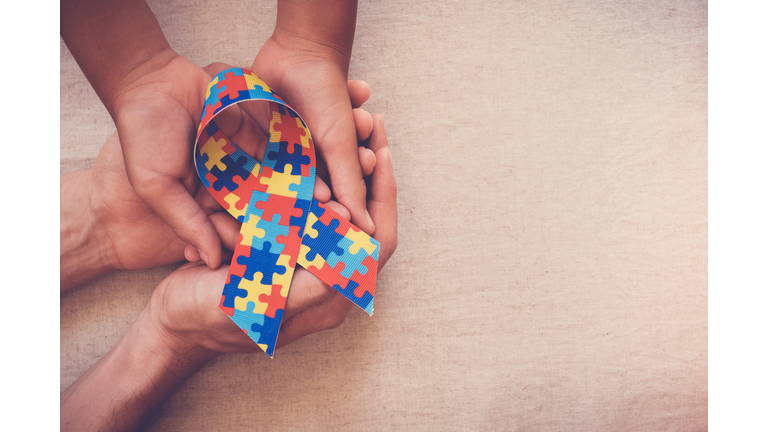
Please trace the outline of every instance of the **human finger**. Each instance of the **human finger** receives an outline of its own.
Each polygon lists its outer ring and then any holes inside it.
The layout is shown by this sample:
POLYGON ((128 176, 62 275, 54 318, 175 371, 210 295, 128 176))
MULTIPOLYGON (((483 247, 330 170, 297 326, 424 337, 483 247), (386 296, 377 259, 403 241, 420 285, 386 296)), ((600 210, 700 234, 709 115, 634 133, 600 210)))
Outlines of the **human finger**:
POLYGON ((358 149, 359 158, 362 171, 365 177, 370 176, 373 171, 376 164, 376 158, 374 152, 366 147, 360 146, 358 149))
POLYGON ((373 121, 370 113, 362 108, 356 108, 352 110, 352 111, 355 122, 355 125, 357 134, 357 138, 359 142, 365 141, 369 137, 372 130, 373 125, 373 121))
POLYGON ((351 215, 348 209, 341 204, 335 201, 330 201, 325 203, 326 207, 338 214, 341 217, 348 221, 352 220, 351 219, 351 215))
POLYGON ((139 197, 159 216, 172 228, 178 237, 196 247, 200 252, 201 257, 210 268, 217 268, 221 263, 221 244, 215 228, 207 214, 195 200, 184 185, 180 181, 163 176, 154 176, 133 183, 134 189, 139 197))
POLYGON ((353 108, 357 108, 361 106, 370 98, 372 90, 370 85, 366 82, 362 80, 348 80, 347 85, 351 103, 353 108))
POLYGON ((377 227, 373 237, 380 242, 379 269, 380 271, 394 252, 398 244, 397 233, 397 189, 390 150, 387 142, 386 127, 383 115, 377 113, 374 117, 374 129, 371 136, 369 146, 372 150, 375 149, 376 165, 369 181, 369 188, 368 209, 377 227))
POLYGON ((330 189, 325 181, 320 176, 316 175, 313 193, 313 198, 317 199, 320 203, 327 203, 331 198, 332 194, 330 189))

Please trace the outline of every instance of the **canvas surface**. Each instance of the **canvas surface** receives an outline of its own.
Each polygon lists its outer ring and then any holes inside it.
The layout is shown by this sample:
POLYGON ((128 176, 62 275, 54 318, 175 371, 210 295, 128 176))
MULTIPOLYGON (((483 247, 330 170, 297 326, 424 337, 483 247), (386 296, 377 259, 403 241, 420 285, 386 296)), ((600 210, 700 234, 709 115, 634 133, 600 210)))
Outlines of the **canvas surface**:
MULTIPOLYGON (((354 309, 339 329, 312 335, 282 349, 273 361, 263 354, 221 356, 184 384, 154 418, 149 430, 383 430, 705 430, 707 426, 707 2, 561 2, 544 0, 525 2, 360 2, 350 77, 368 80, 374 92, 366 109, 385 113, 399 191, 399 248, 377 279, 375 317, 354 309)), ((61 387, 62 391, 111 347, 142 310, 155 286, 176 267, 113 273, 61 295, 61 387)), ((274 2, 156 0, 149 2, 174 49, 201 66, 217 61, 248 67, 274 26, 274 2), (228 21, 226 33, 215 23, 228 21)), ((61 42, 61 174, 90 166, 115 125, 61 42)))

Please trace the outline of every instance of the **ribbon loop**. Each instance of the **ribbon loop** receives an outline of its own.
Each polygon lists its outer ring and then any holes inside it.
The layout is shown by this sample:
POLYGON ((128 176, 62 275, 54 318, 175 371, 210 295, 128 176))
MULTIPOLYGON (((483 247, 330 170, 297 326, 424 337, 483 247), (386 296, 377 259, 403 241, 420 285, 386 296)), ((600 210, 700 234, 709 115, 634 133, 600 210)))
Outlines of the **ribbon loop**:
POLYGON ((372 314, 379 249, 378 242, 313 198, 316 164, 314 145, 309 129, 299 115, 252 72, 245 69, 233 68, 217 74, 209 84, 194 149, 194 163, 201 181, 214 198, 242 224, 219 307, 272 358, 285 305, 296 264, 301 265, 368 313, 372 314), (271 115, 269 139, 262 164, 238 148, 218 127, 213 117, 231 105, 250 100, 268 100, 271 115))

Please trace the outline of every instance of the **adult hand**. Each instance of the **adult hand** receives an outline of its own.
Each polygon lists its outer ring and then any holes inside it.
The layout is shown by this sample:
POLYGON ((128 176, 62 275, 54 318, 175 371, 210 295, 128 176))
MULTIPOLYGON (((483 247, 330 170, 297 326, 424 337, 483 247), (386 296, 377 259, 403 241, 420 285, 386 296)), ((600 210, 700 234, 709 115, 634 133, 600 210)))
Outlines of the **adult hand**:
MULTIPOLYGON (((232 322, 217 307, 228 268, 210 269, 199 263, 190 263, 177 270, 161 283, 153 294, 148 305, 115 346, 61 394, 61 430, 136 430, 160 404, 183 382, 199 370, 206 362, 220 353, 257 351, 258 347, 232 322)), ((340 325, 353 304, 303 269, 296 269, 288 299, 278 342, 278 348, 309 334, 340 325)), ((377 160, 370 176, 368 208, 378 228, 374 236, 380 242, 379 271, 385 265, 397 245, 396 186, 382 116, 374 116, 375 127, 368 145, 375 152, 377 160)), ((371 173, 367 165, 363 164, 364 172, 371 173)))
POLYGON ((138 196, 173 229, 177 236, 199 249, 207 263, 214 268, 221 263, 221 246, 213 223, 194 198, 199 184, 191 161, 193 140, 201 112, 207 84, 210 78, 202 69, 179 55, 171 48, 149 6, 144 0, 64 0, 61 6, 61 36, 115 122, 123 148, 128 177, 138 196))
MULTIPOLYGON (((147 308, 157 327, 174 350, 205 358, 221 353, 252 352, 259 350, 258 346, 224 314, 218 308, 228 269, 224 266, 213 271, 199 264, 190 263, 177 270, 159 285, 153 295, 147 308)), ((353 304, 334 289, 326 285, 305 269, 297 268, 291 286, 277 342, 278 348, 309 334, 327 329, 335 328, 343 322, 353 304)), ((377 115, 373 117, 374 125, 368 146, 375 153, 376 163, 368 179, 369 185, 368 209, 377 227, 373 237, 380 242, 379 271, 383 268, 397 247, 397 192, 390 152, 387 143, 383 116, 377 115)), ((348 217, 350 213, 340 212, 341 216, 348 217)))
MULTIPOLYGON (((114 269, 138 269, 178 262, 185 258, 191 261, 200 261, 198 249, 179 237, 170 225, 138 195, 129 180, 118 136, 116 132, 107 141, 100 152, 93 169, 81 171, 62 177, 61 208, 62 235, 61 262, 61 290, 65 290, 114 269)), ((245 151, 261 161, 266 146, 269 116, 257 111, 268 106, 258 103, 246 103, 226 109, 217 119, 221 129, 245 151)), ((203 187, 199 187, 195 178, 193 204, 198 205, 214 226, 217 237, 222 239, 225 247, 232 251, 241 224, 229 215, 203 187)), ((350 83, 350 97, 362 104, 370 95, 368 84, 359 81, 350 83)), ((369 175, 376 161, 373 152, 360 146, 358 159, 369 175)), ((325 203, 330 200, 331 192, 322 181, 317 181, 314 197, 325 203)), ((348 214, 345 207, 330 201, 331 208, 342 215, 348 214)), ((221 63, 208 66, 213 74, 228 67, 221 63)), ((360 122, 361 136, 370 132, 370 123, 360 122)), ((371 119, 366 112, 363 119, 371 119)), ((187 166, 191 166, 191 154, 187 166)))
MULTIPOLYGON (((185 259, 184 251, 188 243, 179 237, 176 233, 145 201, 140 198, 129 181, 117 131, 107 141, 100 151, 91 174, 90 206, 102 232, 109 264, 116 270, 146 268, 178 262, 185 259)), ((237 237, 240 227, 240 223, 223 210, 206 189, 197 187, 194 197, 190 196, 196 206, 200 207, 214 227, 217 238, 228 239, 223 243, 231 249, 231 244, 237 237)))

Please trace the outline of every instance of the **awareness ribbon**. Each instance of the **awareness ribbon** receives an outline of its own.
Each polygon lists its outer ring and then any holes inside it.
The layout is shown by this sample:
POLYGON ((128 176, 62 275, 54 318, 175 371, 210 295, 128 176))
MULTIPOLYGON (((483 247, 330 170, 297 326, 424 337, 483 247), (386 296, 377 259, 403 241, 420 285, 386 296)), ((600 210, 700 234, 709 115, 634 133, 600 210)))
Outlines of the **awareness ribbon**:
POLYGON ((380 243, 313 198, 316 164, 314 145, 309 130, 299 115, 278 96, 254 73, 246 69, 232 68, 217 74, 209 84, 195 144, 194 163, 201 181, 214 198, 242 224, 219 307, 272 358, 295 266, 299 264, 371 315, 372 311, 380 243), (268 144, 261 164, 240 149, 218 127, 213 117, 230 105, 251 100, 268 101, 271 114, 268 144))

